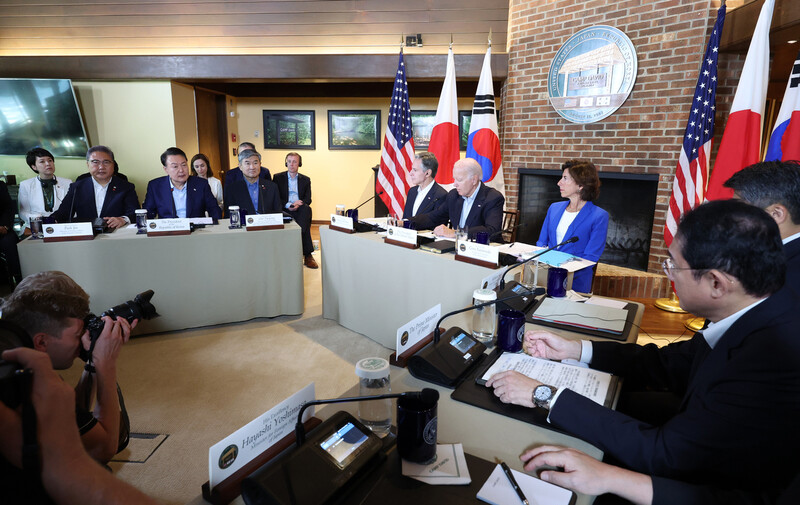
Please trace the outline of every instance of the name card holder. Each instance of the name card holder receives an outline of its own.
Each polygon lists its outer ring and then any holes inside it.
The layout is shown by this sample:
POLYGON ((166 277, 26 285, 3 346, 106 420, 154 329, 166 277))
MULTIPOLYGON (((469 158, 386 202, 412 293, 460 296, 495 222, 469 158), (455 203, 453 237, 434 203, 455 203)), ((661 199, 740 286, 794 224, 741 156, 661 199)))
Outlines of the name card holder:
POLYGON ((167 219, 152 219, 147 221, 147 237, 156 236, 190 235, 191 231, 190 220, 185 218, 171 218, 167 219))
POLYGON ((272 214, 263 214, 247 215, 245 219, 245 225, 246 231, 254 231, 267 230, 284 229, 283 218, 283 214, 274 213, 272 214))
POLYGON ((351 234, 355 233, 355 230, 353 228, 353 219, 348 217, 343 216, 334 214, 331 214, 331 223, 329 229, 335 230, 341 232, 351 234))
POLYGON ((82 223, 73 223, 51 224, 43 225, 43 242, 52 242, 71 241, 90 240, 94 239, 94 235, 92 223, 84 222, 82 223))
MULTIPOLYGON (((295 433, 292 431, 245 465, 233 474, 218 484, 210 490, 210 482, 206 481, 202 486, 202 496, 206 501, 215 505, 227 505, 237 498, 241 493, 241 484, 243 480, 269 461, 296 443, 295 433)), ((303 423, 306 433, 321 424, 322 420, 312 417, 303 423)))
POLYGON ((493 269, 499 268, 499 254, 496 248, 486 245, 473 242, 461 241, 456 244, 456 253, 455 260, 493 269))
POLYGON ((389 226, 387 230, 387 234, 383 241, 386 243, 410 249, 417 249, 419 246, 417 242, 417 231, 394 226, 389 226))

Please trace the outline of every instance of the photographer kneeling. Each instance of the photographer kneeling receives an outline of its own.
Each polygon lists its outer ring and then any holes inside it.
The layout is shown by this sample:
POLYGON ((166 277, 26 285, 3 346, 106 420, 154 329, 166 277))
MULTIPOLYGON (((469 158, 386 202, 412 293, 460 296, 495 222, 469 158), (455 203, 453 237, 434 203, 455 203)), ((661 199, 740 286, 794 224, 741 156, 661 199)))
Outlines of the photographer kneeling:
MULTIPOLYGON (((70 368, 82 349, 86 351, 91 349, 90 333, 85 324, 85 319, 89 314, 89 295, 67 275, 57 271, 49 271, 27 276, 2 303, 2 319, 13 323, 25 330, 31 338, 34 349, 44 352, 50 357, 54 370, 64 370, 70 368)), ((136 326, 137 320, 130 324, 124 317, 103 316, 102 320, 104 324, 91 353, 93 371, 85 371, 76 387, 76 416, 82 442, 87 452, 96 460, 105 464, 125 445, 120 444, 121 409, 116 382, 116 371, 117 361, 122 345, 129 340, 131 329, 136 326), (89 411, 91 400, 92 388, 96 388, 96 398, 93 411, 89 411)))

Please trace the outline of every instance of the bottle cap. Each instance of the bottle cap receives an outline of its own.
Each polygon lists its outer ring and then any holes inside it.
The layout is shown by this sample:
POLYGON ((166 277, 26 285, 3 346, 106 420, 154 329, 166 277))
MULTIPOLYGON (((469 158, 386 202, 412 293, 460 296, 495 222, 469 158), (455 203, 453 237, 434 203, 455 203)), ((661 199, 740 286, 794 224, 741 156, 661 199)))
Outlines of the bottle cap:
POLYGON ((388 361, 382 358, 372 357, 374 358, 366 358, 357 362, 355 370, 358 377, 369 379, 379 379, 389 377, 390 370, 388 361))
POLYGON ((473 298, 476 303, 482 303, 492 301, 497 299, 497 294, 494 290, 488 289, 476 289, 473 294, 473 298))

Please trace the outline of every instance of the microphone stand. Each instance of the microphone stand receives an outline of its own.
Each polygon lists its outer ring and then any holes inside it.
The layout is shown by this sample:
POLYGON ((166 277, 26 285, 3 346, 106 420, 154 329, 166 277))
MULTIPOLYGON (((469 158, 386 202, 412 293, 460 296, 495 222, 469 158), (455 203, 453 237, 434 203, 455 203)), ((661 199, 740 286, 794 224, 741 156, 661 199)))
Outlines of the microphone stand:
POLYGON ((296 439, 296 444, 298 447, 305 442, 305 429, 302 422, 302 417, 307 407, 317 405, 364 401, 399 398, 404 397, 417 397, 428 403, 438 401, 439 395, 438 391, 430 388, 425 388, 420 392, 413 392, 391 393, 379 395, 356 397, 350 397, 315 400, 304 403, 301 407, 298 413, 295 429, 296 439))
POLYGON ((556 245, 541 251, 528 258, 521 262, 516 263, 510 266, 503 272, 499 285, 500 290, 505 289, 505 277, 508 272, 516 267, 521 266, 541 256, 546 253, 558 248, 569 243, 573 243, 579 240, 577 236, 574 236, 556 245))

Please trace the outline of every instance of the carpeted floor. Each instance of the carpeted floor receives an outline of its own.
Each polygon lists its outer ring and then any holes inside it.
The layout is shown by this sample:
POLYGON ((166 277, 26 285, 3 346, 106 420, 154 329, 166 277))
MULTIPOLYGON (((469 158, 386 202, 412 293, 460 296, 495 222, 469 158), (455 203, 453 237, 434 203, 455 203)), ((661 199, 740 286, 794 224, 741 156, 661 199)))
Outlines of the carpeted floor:
MULTIPOLYGON (((111 466, 116 475, 164 503, 183 504, 197 499, 201 491, 201 485, 208 480, 208 448, 223 438, 309 383, 314 381, 317 398, 337 397, 356 383, 354 363, 363 357, 376 356, 388 357, 391 351, 362 336, 321 317, 321 271, 304 268, 305 294, 305 313, 301 316, 288 316, 135 338, 124 347, 118 367, 119 380, 130 416, 133 433, 139 433, 111 466)), ((63 375, 70 382, 76 382, 81 368, 75 367, 63 375)))

